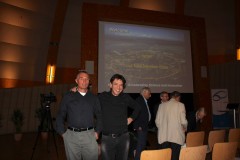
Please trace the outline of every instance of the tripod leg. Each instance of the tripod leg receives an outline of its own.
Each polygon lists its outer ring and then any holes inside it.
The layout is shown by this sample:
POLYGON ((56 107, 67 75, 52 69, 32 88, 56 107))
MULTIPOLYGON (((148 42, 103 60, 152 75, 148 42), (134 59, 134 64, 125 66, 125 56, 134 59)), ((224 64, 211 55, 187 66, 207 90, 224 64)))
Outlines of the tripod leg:
POLYGON ((50 125, 51 130, 52 134, 55 147, 57 155, 58 160, 59 158, 59 156, 56 142, 55 135, 55 131, 53 126, 51 113, 49 110, 50 125))
POLYGON ((36 137, 34 146, 33 147, 32 155, 31 156, 31 160, 33 160, 33 158, 36 147, 37 146, 40 133, 40 131, 38 131, 37 137, 36 137))
MULTIPOLYGON (((50 111, 46 110, 47 118, 46 120, 47 124, 48 135, 49 135, 49 132, 51 129, 50 130, 49 125, 50 121, 49 123, 50 117, 49 119, 50 115, 49 117, 49 112, 50 111)), ((50 157, 50 138, 48 138, 47 141, 47 148, 48 154, 50 157)), ((47 107, 47 109, 48 109, 48 108, 47 107)), ((50 136, 48 136, 48 137, 49 137, 50 136)))
POLYGON ((43 124, 46 117, 46 113, 43 117, 43 119, 42 119, 39 127, 38 128, 38 133, 35 140, 35 144, 34 144, 32 153, 31 158, 31 160, 33 160, 34 153, 37 146, 40 134, 43 127, 43 124))

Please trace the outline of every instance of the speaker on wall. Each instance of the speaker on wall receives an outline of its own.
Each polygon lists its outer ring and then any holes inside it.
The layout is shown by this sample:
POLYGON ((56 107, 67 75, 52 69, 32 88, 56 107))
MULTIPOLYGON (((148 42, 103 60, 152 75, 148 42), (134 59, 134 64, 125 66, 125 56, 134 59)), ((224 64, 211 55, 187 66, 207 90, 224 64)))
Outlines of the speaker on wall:
POLYGON ((85 61, 85 70, 90 74, 94 74, 94 61, 85 61))

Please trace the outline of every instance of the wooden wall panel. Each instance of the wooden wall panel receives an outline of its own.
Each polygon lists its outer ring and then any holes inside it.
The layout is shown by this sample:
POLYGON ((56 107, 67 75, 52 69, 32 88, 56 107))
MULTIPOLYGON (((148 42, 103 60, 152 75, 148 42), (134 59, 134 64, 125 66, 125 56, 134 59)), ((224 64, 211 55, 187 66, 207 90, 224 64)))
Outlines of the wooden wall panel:
MULTIPOLYGON (((48 94, 51 92, 56 96, 57 100, 57 102, 55 102, 51 103, 50 107, 50 111, 52 116, 52 118, 56 118, 57 112, 58 112, 60 103, 62 98, 65 93, 69 91, 69 89, 75 84, 60 84, 58 85, 44 85, 35 87, 23 88, 4 89, 0 89, 0 114, 2 117, 2 126, 0 129, 0 135, 5 134, 14 133, 15 129, 13 124, 11 120, 11 117, 14 109, 18 108, 23 112, 24 116, 24 122, 22 130, 24 132, 37 132, 37 129, 40 122, 39 122, 37 118, 35 118, 35 113, 37 108, 41 107, 41 103, 40 102, 41 98, 40 94, 48 94)), ((55 125, 55 121, 53 121, 54 125, 55 125)), ((47 106, 42 106, 45 107, 47 106)))
POLYGON ((23 112, 26 113, 26 117, 30 117, 29 118, 25 120, 25 123, 24 130, 31 130, 31 128, 35 127, 32 124, 33 121, 29 119, 34 119, 34 110, 33 112, 31 104, 32 94, 32 88, 25 88, 24 98, 23 105, 23 112))
POLYGON ((4 96, 1 106, 2 110, 0 111, 2 111, 1 116, 2 114, 2 126, 4 126, 0 129, 3 129, 0 131, 7 133, 5 132, 9 129, 9 125, 11 125, 8 119, 9 119, 9 115, 10 111, 9 112, 10 100, 11 94, 10 90, 4 90, 3 93, 3 98, 4 96))
POLYGON ((50 34, 49 29, 52 25, 53 18, 53 14, 55 10, 56 0, 49 1, 48 3, 44 3, 40 0, 32 1, 8 1, 2 0, 0 3, 0 25, 1 29, 0 36, 0 62, 3 72, 0 73, 0 78, 4 79, 4 81, 8 81, 8 84, 4 83, 5 84, 1 83, 1 88, 20 87, 18 86, 24 87, 21 82, 25 80, 30 81, 31 85, 35 81, 40 81, 44 82, 47 51, 49 43, 49 38, 50 34))
POLYGON ((236 48, 240 48, 240 1, 239 0, 235 0, 235 20, 236 24, 235 22, 236 34, 236 48))
POLYGON ((240 70, 239 72, 240 64, 236 60, 235 62, 231 62, 222 64, 211 65, 210 68, 210 73, 211 77, 210 78, 210 82, 212 89, 227 89, 228 91, 228 95, 229 103, 240 103, 240 91, 239 87, 240 77, 240 70))

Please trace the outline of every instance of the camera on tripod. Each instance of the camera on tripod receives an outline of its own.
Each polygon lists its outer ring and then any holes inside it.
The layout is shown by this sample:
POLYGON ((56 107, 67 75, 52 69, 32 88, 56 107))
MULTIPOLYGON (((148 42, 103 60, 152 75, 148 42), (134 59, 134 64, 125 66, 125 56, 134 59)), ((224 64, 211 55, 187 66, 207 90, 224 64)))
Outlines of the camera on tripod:
POLYGON ((58 157, 57 144, 56 145, 55 135, 55 131, 53 125, 53 119, 51 115, 50 106, 50 105, 52 102, 56 102, 56 97, 51 91, 49 94, 40 94, 41 109, 40 107, 37 111, 36 118, 37 116, 40 120, 40 124, 38 128, 38 132, 33 149, 32 156, 31 155, 31 160, 33 160, 34 153, 38 142, 40 133, 43 132, 52 132, 55 148, 57 153, 57 157, 58 157))
POLYGON ((50 107, 50 105, 52 102, 56 102, 56 96, 51 92, 48 94, 40 94, 41 98, 41 105, 46 107, 50 107))

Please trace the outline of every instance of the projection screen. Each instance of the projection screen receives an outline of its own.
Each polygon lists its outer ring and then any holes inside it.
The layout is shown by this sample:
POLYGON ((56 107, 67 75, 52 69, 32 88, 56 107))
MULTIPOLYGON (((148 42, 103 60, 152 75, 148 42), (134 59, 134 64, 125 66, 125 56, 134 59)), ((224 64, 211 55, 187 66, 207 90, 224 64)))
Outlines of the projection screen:
POLYGON ((142 87, 147 86, 151 88, 152 93, 159 93, 163 91, 171 92, 176 90, 185 93, 193 93, 193 85, 192 66, 191 49, 190 32, 189 30, 177 29, 153 26, 131 24, 99 21, 99 33, 98 68, 98 92, 107 91, 109 90, 108 84, 112 75, 117 73, 122 75, 126 78, 127 86, 124 92, 131 93, 138 93, 142 87))

